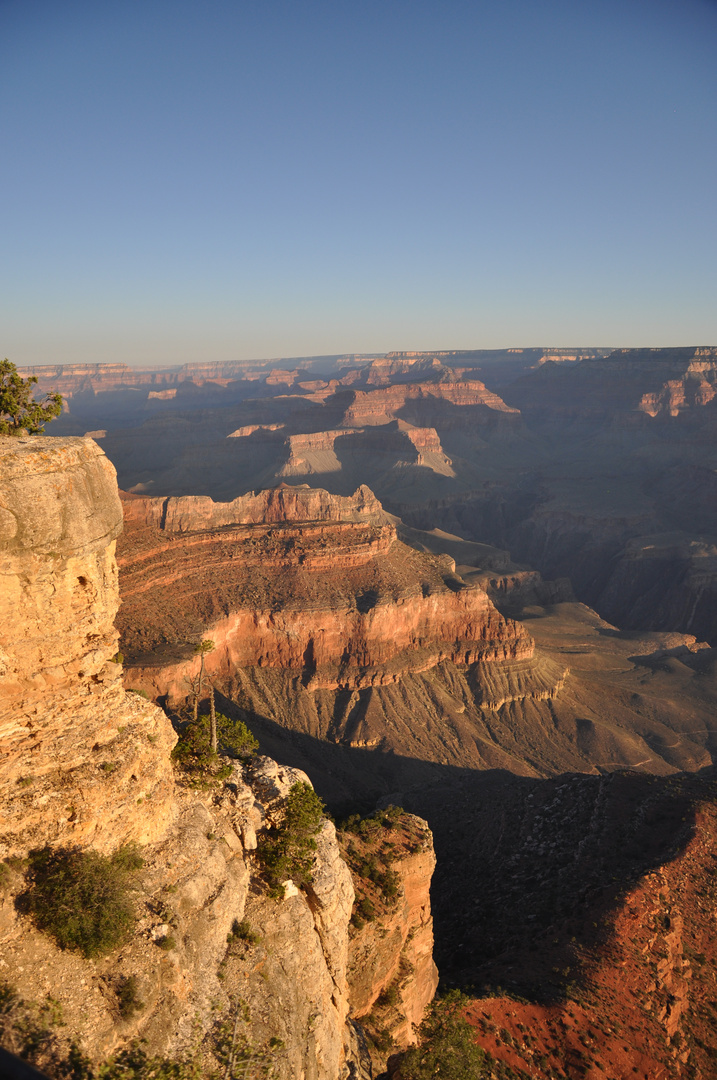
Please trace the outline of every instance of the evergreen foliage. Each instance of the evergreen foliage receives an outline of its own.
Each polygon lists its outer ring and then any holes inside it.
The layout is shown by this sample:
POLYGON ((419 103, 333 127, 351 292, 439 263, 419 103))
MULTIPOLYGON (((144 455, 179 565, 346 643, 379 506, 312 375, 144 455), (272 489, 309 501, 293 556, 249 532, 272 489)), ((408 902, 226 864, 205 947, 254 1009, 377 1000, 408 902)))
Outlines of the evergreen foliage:
POLYGON ((262 836, 256 853, 263 867, 271 895, 280 899, 283 895, 283 881, 290 879, 298 886, 307 886, 312 881, 316 844, 315 837, 321 826, 324 814, 323 803, 310 784, 302 781, 293 785, 288 795, 284 818, 281 827, 271 829, 262 836))
MULTIPOLYGON (((173 758, 182 771, 198 780, 223 780, 230 774, 231 768, 212 749, 211 719, 208 715, 200 715, 197 720, 188 722, 181 731, 178 742, 172 753, 173 758)), ((248 759, 256 753, 259 743, 242 720, 233 720, 221 713, 216 713, 216 725, 218 748, 221 754, 238 759, 248 759)))
POLYGON ((401 1058, 398 1076, 403 1080, 428 1080, 437 1076, 443 1080, 479 1080, 490 1075, 490 1070, 485 1061, 484 1053, 474 1040, 473 1030, 462 1013, 469 1000, 459 990, 452 990, 440 999, 435 999, 428 1007, 425 1017, 418 1030, 419 1045, 410 1049, 401 1058))
POLYGON ((44 848, 33 851, 29 858, 29 887, 22 898, 39 929, 51 935, 61 948, 77 950, 87 958, 102 956, 122 944, 129 936, 136 920, 130 893, 131 876, 144 864, 135 845, 125 845, 108 858, 95 851, 44 848))
POLYGON ((33 386, 39 381, 34 376, 24 379, 18 374, 16 366, 7 359, 0 361, 0 434, 7 435, 39 434, 44 431, 44 424, 59 416, 62 410, 62 398, 60 394, 47 395, 43 402, 38 402, 33 399, 33 386))

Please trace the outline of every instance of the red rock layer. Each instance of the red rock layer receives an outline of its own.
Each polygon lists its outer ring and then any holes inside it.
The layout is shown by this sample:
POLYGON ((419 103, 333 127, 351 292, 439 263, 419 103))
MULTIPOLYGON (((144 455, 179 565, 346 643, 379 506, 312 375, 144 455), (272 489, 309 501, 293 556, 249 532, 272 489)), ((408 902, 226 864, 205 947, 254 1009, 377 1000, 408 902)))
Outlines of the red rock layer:
POLYGON ((230 677, 235 669, 256 666, 295 670, 311 688, 362 687, 394 682, 407 671, 423 671, 446 659, 463 664, 532 656, 533 642, 521 626, 501 617, 481 588, 467 586, 455 576, 452 559, 421 554, 401 543, 371 492, 363 487, 349 500, 306 488, 281 488, 218 505, 207 499, 126 499, 126 527, 120 550, 122 606, 119 622, 124 650, 138 666, 170 660, 174 673, 165 672, 165 691, 178 689, 195 666, 190 644, 203 636, 214 640, 216 648, 206 661, 215 678, 230 677), (245 522, 258 519, 258 524, 227 524, 229 517, 245 522))
POLYGON ((194 496, 155 498, 121 493, 126 526, 147 525, 169 533, 195 532, 237 525, 296 524, 321 521, 338 522, 360 522, 382 524, 388 521, 379 501, 364 484, 349 498, 333 495, 322 489, 312 489, 305 486, 291 486, 282 484, 276 488, 259 492, 251 492, 227 503, 215 503, 210 497, 194 496))

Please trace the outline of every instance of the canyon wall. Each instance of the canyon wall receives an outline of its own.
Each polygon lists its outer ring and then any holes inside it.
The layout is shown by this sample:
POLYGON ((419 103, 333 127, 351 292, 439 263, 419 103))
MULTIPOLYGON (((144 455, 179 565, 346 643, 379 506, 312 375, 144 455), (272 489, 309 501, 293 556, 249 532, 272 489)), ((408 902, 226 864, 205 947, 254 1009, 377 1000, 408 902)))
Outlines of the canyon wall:
POLYGON ((341 498, 324 490, 283 485, 267 491, 251 492, 227 503, 215 502, 209 497, 189 496, 174 498, 154 498, 122 493, 124 516, 129 525, 146 525, 171 533, 196 532, 204 530, 212 530, 234 525, 268 525, 292 522, 340 521, 384 524, 388 520, 378 500, 366 486, 361 486, 351 498, 341 498))
POLYGON ((616 349, 608 357, 591 357, 571 365, 546 363, 537 371, 520 378, 505 391, 508 401, 530 417, 594 420, 624 422, 624 413, 632 413, 635 425, 658 417, 664 420, 689 410, 706 406, 715 398, 717 383, 717 349, 710 347, 683 347, 658 349, 616 349))
POLYGON ((532 655, 532 640, 521 626, 500 616, 483 590, 457 579, 451 558, 419 553, 398 541, 394 527, 369 489, 362 486, 350 499, 333 496, 323 490, 281 487, 219 505, 207 499, 125 499, 127 530, 120 551, 123 645, 135 669, 157 666, 157 658, 167 657, 174 638, 174 671, 158 691, 176 697, 197 664, 189 646, 192 632, 210 637, 217 647, 205 661, 212 676, 227 684, 237 670, 255 667, 294 671, 309 689, 356 689, 396 682, 406 673, 427 670, 445 661, 470 664, 523 659, 532 655))

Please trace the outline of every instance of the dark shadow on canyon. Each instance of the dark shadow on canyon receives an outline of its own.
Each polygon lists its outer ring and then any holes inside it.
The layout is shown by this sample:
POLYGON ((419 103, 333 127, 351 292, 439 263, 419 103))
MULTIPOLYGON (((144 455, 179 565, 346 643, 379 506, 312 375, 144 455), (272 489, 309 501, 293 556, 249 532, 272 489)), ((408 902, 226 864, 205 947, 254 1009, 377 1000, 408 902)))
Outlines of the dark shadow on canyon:
POLYGON ((432 886, 436 960, 444 986, 460 986, 483 996, 496 990, 546 1004, 585 992, 585 975, 598 953, 609 946, 611 915, 640 876, 678 857, 693 834, 695 804, 717 798, 716 769, 662 777, 626 770, 599 776, 573 773, 546 779, 521 777, 499 769, 479 771, 413 759, 379 749, 328 743, 305 733, 286 730, 268 718, 239 709, 223 696, 217 700, 222 711, 245 720, 259 740, 261 752, 306 771, 337 821, 353 812, 369 813, 378 802, 396 804, 427 819, 434 835, 437 864, 432 886))

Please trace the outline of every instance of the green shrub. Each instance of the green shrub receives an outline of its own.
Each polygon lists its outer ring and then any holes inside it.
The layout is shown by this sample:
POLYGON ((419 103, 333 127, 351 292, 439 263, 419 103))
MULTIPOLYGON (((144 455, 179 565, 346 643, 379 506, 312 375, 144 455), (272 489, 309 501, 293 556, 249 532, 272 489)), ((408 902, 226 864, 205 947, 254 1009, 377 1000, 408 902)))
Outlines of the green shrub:
POLYGON ((129 1019, 136 1013, 144 1009, 145 1005, 141 1000, 139 994, 139 984, 136 976, 132 975, 122 979, 119 984, 117 991, 117 997, 120 1014, 123 1019, 129 1019))
POLYGON ((39 381, 35 375, 24 379, 18 373, 15 365, 6 358, 0 364, 0 435, 41 434, 44 430, 44 425, 61 414, 62 408, 62 398, 59 393, 49 394, 41 401, 36 401, 33 396, 34 386, 39 381))
POLYGON ((33 1061, 40 1057, 45 1057, 58 1048, 55 1029, 63 1024, 62 1009, 58 1001, 49 995, 41 1002, 27 1001, 23 1000, 12 985, 3 981, 0 985, 0 1045, 21 1057, 33 1061))
POLYGON ((29 886, 23 897, 25 905, 39 929, 51 935, 61 948, 77 950, 88 958, 104 955, 120 945, 129 937, 135 922, 135 915, 130 893, 131 877, 144 864, 135 845, 126 845, 108 858, 94 851, 44 848, 31 852, 29 860, 29 886))
POLYGON ((98 1068, 98 1080, 201 1080, 203 1073, 197 1061, 193 1059, 171 1059, 160 1057, 149 1057, 139 1041, 135 1040, 130 1046, 122 1050, 98 1068))
POLYGON ((378 1051, 384 1054, 388 1053, 394 1046, 394 1041, 391 1035, 387 1029, 379 1026, 372 1031, 368 1033, 368 1037, 378 1051))
POLYGON ((263 835, 257 849, 257 855, 264 872, 271 895, 277 898, 283 897, 282 882, 290 878, 297 886, 308 886, 312 881, 316 844, 315 837, 321 826, 324 814, 323 803, 310 784, 302 781, 293 785, 288 795, 283 822, 279 828, 273 828, 263 835))
POLYGON ((377 1000, 378 1007, 393 1007, 398 1004, 400 998, 397 986, 395 984, 391 984, 382 991, 377 1000))
MULTIPOLYGON (((174 761, 182 771, 196 778, 218 780, 225 779, 232 771, 211 748, 210 716, 201 715, 196 722, 189 722, 180 730, 178 742, 172 753, 174 761)), ((218 746, 220 754, 241 760, 249 758, 255 753, 259 745, 251 732, 241 720, 234 721, 218 712, 216 716, 218 746)))
POLYGON ((261 935, 252 929, 251 925, 248 920, 239 921, 235 919, 232 925, 231 931, 228 937, 228 943, 231 944, 237 940, 244 942, 251 945, 257 945, 261 940, 261 935))
POLYGON ((419 1045, 408 1050, 401 1058, 397 1076, 402 1080, 428 1080, 437 1076, 444 1080, 476 1080, 491 1075, 483 1050, 475 1043, 473 1030, 462 1014, 468 1000, 460 991, 454 990, 429 1004, 425 1017, 418 1030, 419 1045))
POLYGON ((158 947, 164 951, 173 951, 177 946, 176 939, 170 935, 166 935, 158 940, 157 943, 158 947))

